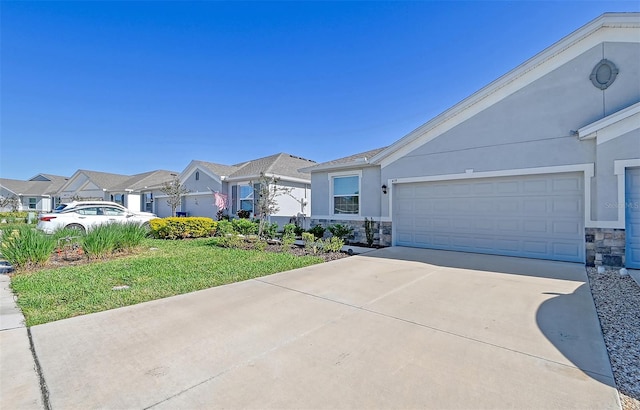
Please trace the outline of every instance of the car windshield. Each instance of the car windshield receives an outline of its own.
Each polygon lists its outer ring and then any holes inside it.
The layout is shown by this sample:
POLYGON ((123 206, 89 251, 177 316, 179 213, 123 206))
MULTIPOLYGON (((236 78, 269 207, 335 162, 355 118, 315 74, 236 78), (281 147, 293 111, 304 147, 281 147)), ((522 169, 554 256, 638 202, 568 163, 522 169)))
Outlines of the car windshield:
POLYGON ((57 206, 54 210, 54 212, 60 212, 65 209, 68 205, 69 204, 61 204, 57 206))

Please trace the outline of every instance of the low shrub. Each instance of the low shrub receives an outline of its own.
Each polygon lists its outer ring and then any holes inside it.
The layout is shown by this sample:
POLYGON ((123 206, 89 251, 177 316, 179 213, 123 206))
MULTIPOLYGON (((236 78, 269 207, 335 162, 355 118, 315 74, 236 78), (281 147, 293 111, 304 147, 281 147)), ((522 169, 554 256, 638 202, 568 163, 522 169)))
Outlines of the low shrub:
POLYGON ((323 243, 323 250, 326 252, 337 252, 341 251, 341 250, 344 245, 344 241, 340 238, 336 236, 326 239, 323 243))
POLYGON ((278 230, 279 226, 277 223, 269 223, 267 222, 264 224, 262 236, 267 239, 272 239, 276 237, 277 235, 278 230))
POLYGON ((344 239, 353 232, 353 228, 349 226, 340 224, 333 224, 335 225, 331 225, 327 228, 331 234, 335 237, 342 239, 344 239))
POLYGON ((29 224, 17 227, 0 229, 0 252, 4 258, 8 261, 15 267, 31 267, 43 265, 49 260, 56 245, 57 240, 52 236, 47 235, 34 229, 29 224))
POLYGON ((169 217, 167 218, 159 218, 150 220, 150 233, 152 237, 159 239, 174 239, 197 238, 212 236, 215 234, 218 223, 211 218, 203 217, 169 217))
POLYGON ((319 239, 323 238, 324 234, 326 229, 321 225, 315 225, 306 232, 312 233, 315 237, 315 238, 319 239))
POLYGON ((14 212, 0 212, 0 222, 9 224, 18 223, 26 223, 28 220, 28 212, 24 211, 16 211, 14 212))
POLYGON ((223 237, 227 235, 234 234, 236 233, 232 223, 228 220, 219 220, 218 223, 216 231, 216 235, 219 236, 223 237))
POLYGON ((258 224, 248 219, 238 218, 240 219, 235 219, 231 222, 235 231, 236 232, 243 235, 250 235, 258 233, 258 224))
POLYGON ((283 227, 283 237, 286 236, 290 235, 295 237, 296 235, 296 225, 292 223, 288 223, 290 224, 285 224, 283 227))
POLYGON ((228 248, 239 248, 243 247, 244 243, 244 239, 234 233, 230 233, 232 234, 227 234, 218 238, 217 243, 216 241, 217 246, 228 248))
POLYGON ((309 232, 302 233, 302 240, 304 241, 304 245, 306 249, 311 251, 314 255, 323 249, 323 242, 321 239, 317 239, 315 235, 309 232))

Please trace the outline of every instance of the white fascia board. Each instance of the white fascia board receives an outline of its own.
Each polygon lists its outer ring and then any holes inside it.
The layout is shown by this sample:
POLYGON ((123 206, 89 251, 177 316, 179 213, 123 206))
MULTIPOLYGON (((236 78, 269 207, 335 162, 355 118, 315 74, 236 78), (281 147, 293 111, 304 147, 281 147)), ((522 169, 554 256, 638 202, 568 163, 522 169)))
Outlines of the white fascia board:
POLYGON ((597 138, 598 145, 625 134, 636 129, 640 128, 640 102, 601 119, 578 130, 578 139, 585 140, 597 138))
POLYGON ((392 222, 391 217, 371 216, 356 215, 348 214, 326 215, 319 215, 313 214, 309 217, 312 219, 320 219, 340 221, 340 220, 349 221, 364 221, 365 218, 372 219, 376 221, 383 222, 392 222))
MULTIPOLYGON (((285 181, 301 183, 305 184, 309 184, 311 183, 310 179, 305 179, 286 176, 276 174, 266 173, 265 176, 269 178, 274 178, 280 181, 285 181)), ((226 178, 224 182, 247 182, 256 181, 260 179, 260 175, 254 175, 252 176, 244 176, 232 178, 226 178)))
POLYGON ((331 164, 322 164, 314 166, 299 169, 299 171, 312 173, 315 172, 330 171, 343 169, 356 168, 366 166, 370 166, 369 158, 365 157, 361 157, 347 163, 331 164))
POLYGON ((511 71, 413 131, 375 156, 369 161, 385 167, 426 143, 502 100, 594 47, 604 42, 631 42, 635 43, 639 42, 638 29, 640 25, 640 13, 619 13, 600 17, 551 46, 511 71))
POLYGON ((572 172, 584 172, 586 176, 590 178, 594 176, 594 165, 591 163, 567 165, 558 166, 542 167, 515 169, 511 169, 495 171, 491 171, 451 174, 401 178, 389 179, 388 181, 393 184, 420 182, 430 182, 452 180, 484 178, 531 175, 572 172))

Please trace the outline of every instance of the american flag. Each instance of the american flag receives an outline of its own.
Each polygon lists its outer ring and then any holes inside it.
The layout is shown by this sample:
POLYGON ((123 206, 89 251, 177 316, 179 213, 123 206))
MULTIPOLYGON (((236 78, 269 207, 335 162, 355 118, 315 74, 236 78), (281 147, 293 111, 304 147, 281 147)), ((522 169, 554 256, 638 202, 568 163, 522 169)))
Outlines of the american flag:
POLYGON ((215 204, 216 205, 218 209, 222 210, 227 208, 227 203, 228 199, 227 195, 218 192, 214 192, 215 204))

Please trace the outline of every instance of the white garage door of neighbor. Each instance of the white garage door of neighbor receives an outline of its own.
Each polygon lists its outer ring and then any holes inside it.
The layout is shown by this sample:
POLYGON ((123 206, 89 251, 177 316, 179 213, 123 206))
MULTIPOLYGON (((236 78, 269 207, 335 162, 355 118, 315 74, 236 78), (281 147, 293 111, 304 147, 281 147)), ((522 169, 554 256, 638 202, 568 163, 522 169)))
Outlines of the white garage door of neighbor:
POLYGON ((584 262, 584 222, 583 173, 552 174, 395 184, 393 191, 393 210, 394 239, 395 245, 556 260, 578 262, 584 262))

